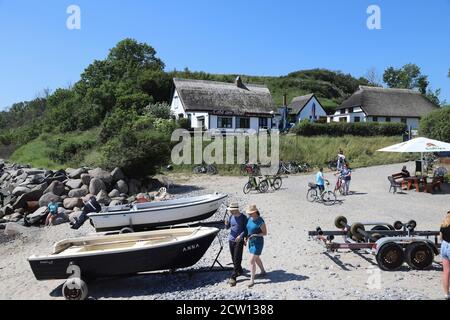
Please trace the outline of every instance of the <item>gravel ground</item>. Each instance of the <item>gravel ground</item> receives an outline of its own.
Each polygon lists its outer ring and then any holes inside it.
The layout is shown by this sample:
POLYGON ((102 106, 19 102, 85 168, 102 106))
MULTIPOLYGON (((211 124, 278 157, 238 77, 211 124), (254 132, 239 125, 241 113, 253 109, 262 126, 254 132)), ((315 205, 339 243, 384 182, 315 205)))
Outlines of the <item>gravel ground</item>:
MULTIPOLYGON (((92 299, 170 299, 174 300, 193 299, 361 299, 402 299, 440 299, 442 295, 440 258, 438 256, 432 269, 425 271, 412 271, 407 266, 396 272, 382 272, 376 266, 374 256, 364 253, 359 255, 351 252, 327 253, 322 245, 308 238, 307 232, 318 227, 334 230, 333 220, 340 215, 346 216, 350 223, 376 220, 392 223, 396 220, 407 221, 414 218, 418 223, 418 230, 437 230, 450 206, 450 188, 445 186, 442 193, 433 195, 411 191, 395 195, 389 194, 387 176, 400 170, 402 164, 359 169, 354 172, 351 188, 353 195, 340 198, 341 202, 333 207, 327 207, 319 203, 306 202, 307 183, 313 180, 313 175, 293 176, 285 179, 282 190, 265 194, 252 193, 246 196, 241 192, 247 178, 241 177, 198 176, 189 179, 177 177, 184 185, 172 190, 176 197, 209 193, 217 191, 228 193, 230 201, 238 201, 243 209, 250 203, 258 205, 267 224, 269 232, 262 258, 268 272, 264 279, 259 279, 252 289, 247 289, 248 277, 240 277, 236 287, 232 288, 226 285, 230 272, 188 272, 149 274, 128 278, 99 280, 88 285, 92 299), (379 280, 379 286, 368 286, 372 279, 379 280)), ((29 229, 26 233, 14 238, 0 236, 0 299, 61 299, 61 281, 38 282, 34 278, 26 259, 31 254, 47 254, 55 242, 67 237, 82 236, 94 231, 87 223, 81 230, 73 231, 66 225, 51 228, 29 229)), ((212 263, 221 246, 217 238, 204 258, 193 268, 202 271, 212 263)), ((220 257, 221 264, 227 265, 231 262, 228 251, 225 247, 220 257)), ((221 220, 225 214, 223 208, 210 220, 221 220)), ((244 252, 244 266, 248 268, 248 253, 244 252)), ((219 236, 226 241, 226 234, 223 230, 219 236)), ((413 163, 408 163, 409 168, 413 171, 413 163)), ((335 178, 328 174, 333 184, 335 178)))

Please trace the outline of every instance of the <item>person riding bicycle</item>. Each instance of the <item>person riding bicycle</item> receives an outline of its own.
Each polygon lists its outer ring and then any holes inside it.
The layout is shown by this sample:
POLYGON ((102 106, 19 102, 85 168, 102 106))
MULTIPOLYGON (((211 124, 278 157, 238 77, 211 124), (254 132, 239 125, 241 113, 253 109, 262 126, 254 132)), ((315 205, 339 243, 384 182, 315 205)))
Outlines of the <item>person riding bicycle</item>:
POLYGON ((325 191, 325 182, 328 183, 330 182, 324 177, 323 172, 324 169, 322 168, 321 167, 319 171, 316 175, 316 184, 319 189, 321 194, 325 191))

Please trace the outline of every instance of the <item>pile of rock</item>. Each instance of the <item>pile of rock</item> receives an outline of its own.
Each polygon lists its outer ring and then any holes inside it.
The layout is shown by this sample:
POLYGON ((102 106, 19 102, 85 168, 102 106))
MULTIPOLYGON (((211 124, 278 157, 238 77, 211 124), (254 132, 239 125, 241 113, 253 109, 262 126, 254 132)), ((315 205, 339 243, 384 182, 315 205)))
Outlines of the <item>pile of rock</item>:
POLYGON ((0 201, 0 223, 14 222, 25 225, 29 225, 40 222, 45 213, 48 204, 53 201, 60 204, 59 213, 56 223, 61 224, 69 221, 71 217, 79 215, 86 201, 94 195, 99 203, 105 206, 113 206, 133 202, 137 193, 148 192, 160 188, 162 184, 157 180, 151 179, 145 184, 138 180, 127 178, 118 167, 111 172, 98 168, 84 168, 62 170, 55 172, 46 170, 34 169, 29 166, 14 164, 6 164, 0 161, 0 188, 3 194, 3 201, 0 201))

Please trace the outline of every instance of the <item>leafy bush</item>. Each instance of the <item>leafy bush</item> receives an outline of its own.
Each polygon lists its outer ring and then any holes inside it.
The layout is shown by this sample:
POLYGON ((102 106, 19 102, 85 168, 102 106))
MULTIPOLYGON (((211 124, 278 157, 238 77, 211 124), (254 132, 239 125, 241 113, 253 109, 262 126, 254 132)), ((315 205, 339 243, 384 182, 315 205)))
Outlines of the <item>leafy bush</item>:
POLYGON ((401 123, 374 123, 370 122, 352 123, 337 123, 339 122, 331 123, 312 123, 307 120, 304 120, 291 129, 291 132, 303 136, 317 136, 321 135, 338 136, 350 135, 359 136, 391 136, 402 135, 407 129, 405 124, 401 123))
POLYGON ((159 123, 154 123, 150 117, 141 117, 131 125, 131 127, 124 128, 113 138, 108 141, 101 149, 102 157, 108 161, 103 166, 110 168, 117 167, 121 167, 128 176, 141 178, 147 175, 154 174, 157 168, 169 161, 171 150, 171 145, 170 136, 165 132, 166 128, 159 123))
POLYGON ((431 139, 434 139, 447 142, 450 142, 450 107, 446 107, 439 110, 433 112, 421 119, 420 124, 420 134, 431 139))

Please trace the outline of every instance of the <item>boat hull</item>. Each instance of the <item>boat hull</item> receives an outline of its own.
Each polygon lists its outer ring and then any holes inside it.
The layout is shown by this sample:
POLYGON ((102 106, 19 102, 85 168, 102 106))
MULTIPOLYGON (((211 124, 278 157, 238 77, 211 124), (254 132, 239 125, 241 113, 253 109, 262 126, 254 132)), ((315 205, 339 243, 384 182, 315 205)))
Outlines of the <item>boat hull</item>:
POLYGON ((37 280, 67 279, 70 275, 68 271, 69 266, 73 265, 80 268, 82 279, 91 279, 135 274, 145 272, 168 270, 186 268, 195 265, 204 255, 217 235, 219 230, 195 239, 190 239, 182 242, 169 244, 152 248, 144 248, 140 250, 75 257, 49 257, 29 259, 30 266, 37 280))
POLYGON ((87 216, 91 219, 93 225, 97 232, 105 232, 119 230, 126 227, 130 227, 136 231, 148 230, 163 227, 205 220, 209 218, 215 214, 227 196, 221 194, 220 196, 212 197, 201 201, 164 206, 163 205, 170 202, 161 203, 161 206, 155 207, 143 208, 135 211, 113 212, 109 212, 97 214, 91 214, 87 216))

